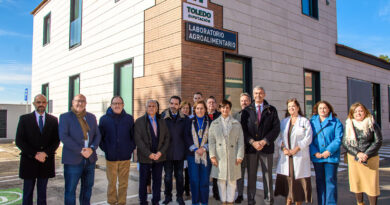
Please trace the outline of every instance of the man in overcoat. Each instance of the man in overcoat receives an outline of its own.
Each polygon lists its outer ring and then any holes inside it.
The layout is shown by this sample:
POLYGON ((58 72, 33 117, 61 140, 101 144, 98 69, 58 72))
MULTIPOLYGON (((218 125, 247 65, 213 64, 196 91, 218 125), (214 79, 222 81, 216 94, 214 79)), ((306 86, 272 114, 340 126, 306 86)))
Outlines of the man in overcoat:
POLYGON ((253 90, 253 94, 254 102, 242 111, 241 122, 244 134, 244 138, 246 149, 245 154, 246 154, 248 174, 248 205, 256 204, 255 199, 256 191, 257 171, 259 162, 260 162, 262 171, 264 191, 264 196, 265 204, 272 205, 274 201, 272 171, 273 164, 274 142, 278 136, 280 131, 280 122, 276 108, 268 103, 265 99, 266 94, 264 88, 257 85, 253 90))
POLYGON ((153 181, 152 190, 153 196, 152 201, 152 205, 158 205, 161 197, 161 187, 163 163, 166 159, 166 156, 170 140, 170 135, 166 124, 164 120, 157 117, 158 104, 156 100, 148 100, 146 104, 146 113, 136 120, 134 128, 134 137, 137 148, 137 153, 140 166, 139 175, 139 196, 140 204, 144 205, 148 204, 147 199, 147 182, 148 176, 152 175, 152 183, 153 181))
POLYGON ((35 184, 37 184, 37 191, 38 195, 37 200, 37 204, 42 205, 46 204, 46 193, 48 181, 48 178, 53 178, 55 175, 55 152, 59 145, 58 126, 58 122, 57 118, 45 112, 47 104, 46 96, 40 94, 35 96, 33 104, 35 108, 34 112, 21 116, 18 124, 15 142, 17 147, 21 150, 19 177, 23 179, 23 205, 33 205, 33 195, 35 184))

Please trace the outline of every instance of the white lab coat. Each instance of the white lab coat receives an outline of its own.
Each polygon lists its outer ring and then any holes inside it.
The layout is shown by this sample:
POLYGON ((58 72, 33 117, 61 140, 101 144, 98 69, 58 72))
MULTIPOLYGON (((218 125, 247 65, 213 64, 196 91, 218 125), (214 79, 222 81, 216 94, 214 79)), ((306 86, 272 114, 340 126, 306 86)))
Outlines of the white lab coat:
POLYGON ((279 158, 276 173, 284 175, 289 176, 289 156, 284 154, 281 148, 282 141, 287 149, 293 149, 298 146, 300 147, 300 151, 299 151, 293 156, 293 160, 294 170, 295 179, 305 178, 311 176, 311 164, 309 146, 312 141, 312 129, 309 120, 302 116, 298 116, 298 118, 292 129, 290 138, 291 142, 291 148, 288 145, 288 133, 290 122, 290 116, 282 120, 280 126, 280 134, 277 140, 277 149, 279 152, 279 158))

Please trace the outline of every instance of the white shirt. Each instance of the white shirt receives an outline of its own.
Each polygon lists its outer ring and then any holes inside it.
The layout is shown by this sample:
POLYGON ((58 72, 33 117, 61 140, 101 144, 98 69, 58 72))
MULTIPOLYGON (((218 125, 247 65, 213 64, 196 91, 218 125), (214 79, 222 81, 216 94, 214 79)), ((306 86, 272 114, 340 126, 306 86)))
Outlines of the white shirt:
MULTIPOLYGON (((35 114, 38 127, 39 127, 39 116, 42 116, 36 111, 35 110, 35 114)), ((45 124, 45 113, 43 113, 43 114, 42 117, 43 115, 42 121, 43 119, 43 127, 45 124)))
POLYGON ((228 127, 230 127, 229 124, 230 116, 229 116, 225 118, 221 116, 222 121, 223 133, 224 137, 227 137, 229 133, 228 132, 230 128, 228 127))
POLYGON ((256 111, 256 115, 258 111, 258 106, 260 106, 260 108, 261 114, 263 110, 263 106, 264 102, 260 104, 255 104, 256 111))

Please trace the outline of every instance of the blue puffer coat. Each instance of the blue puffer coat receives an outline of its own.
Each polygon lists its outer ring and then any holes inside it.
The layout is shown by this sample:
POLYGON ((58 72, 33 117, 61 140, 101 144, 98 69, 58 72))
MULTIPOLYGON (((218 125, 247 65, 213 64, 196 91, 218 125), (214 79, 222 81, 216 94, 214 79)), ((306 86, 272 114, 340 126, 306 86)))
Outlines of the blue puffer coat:
POLYGON ((120 114, 115 114, 111 108, 108 108, 106 114, 100 118, 99 127, 101 134, 102 138, 99 147, 105 152, 105 156, 108 161, 121 161, 130 159, 135 148, 134 135, 134 120, 132 116, 128 114, 123 110, 120 114))
POLYGON ((321 123, 319 115, 314 115, 310 120, 313 132, 313 137, 312 142, 310 146, 310 154, 312 162, 317 163, 325 162, 332 163, 339 163, 340 157, 340 147, 342 142, 343 134, 343 126, 339 119, 333 117, 332 113, 321 123), (324 158, 319 159, 314 156, 316 152, 322 153, 327 150, 332 154, 328 158, 324 159, 324 158))

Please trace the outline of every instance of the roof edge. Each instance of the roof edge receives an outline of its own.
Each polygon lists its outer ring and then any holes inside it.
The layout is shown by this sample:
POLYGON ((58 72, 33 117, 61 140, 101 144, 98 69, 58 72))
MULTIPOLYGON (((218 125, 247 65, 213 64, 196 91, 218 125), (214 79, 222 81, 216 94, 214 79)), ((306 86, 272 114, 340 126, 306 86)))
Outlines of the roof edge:
POLYGON ((348 46, 336 43, 335 46, 336 50, 336 54, 339 55, 352 59, 369 64, 378 67, 388 70, 390 70, 390 63, 386 61, 385 60, 371 54, 363 52, 359 50, 349 47, 348 46))
POLYGON ((34 16, 47 4, 50 0, 42 0, 40 4, 29 14, 32 14, 34 16))

